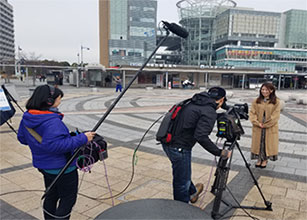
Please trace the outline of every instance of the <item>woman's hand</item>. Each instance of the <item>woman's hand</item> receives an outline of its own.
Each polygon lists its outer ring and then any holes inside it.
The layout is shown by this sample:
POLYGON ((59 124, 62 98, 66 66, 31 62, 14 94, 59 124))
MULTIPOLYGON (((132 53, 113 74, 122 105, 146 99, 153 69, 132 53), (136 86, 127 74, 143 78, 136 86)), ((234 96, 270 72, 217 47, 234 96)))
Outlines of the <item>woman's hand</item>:
POLYGON ((97 132, 85 132, 84 134, 87 136, 88 142, 92 141, 96 133, 97 132))
POLYGON ((259 123, 259 127, 262 128, 264 128, 263 123, 259 123))

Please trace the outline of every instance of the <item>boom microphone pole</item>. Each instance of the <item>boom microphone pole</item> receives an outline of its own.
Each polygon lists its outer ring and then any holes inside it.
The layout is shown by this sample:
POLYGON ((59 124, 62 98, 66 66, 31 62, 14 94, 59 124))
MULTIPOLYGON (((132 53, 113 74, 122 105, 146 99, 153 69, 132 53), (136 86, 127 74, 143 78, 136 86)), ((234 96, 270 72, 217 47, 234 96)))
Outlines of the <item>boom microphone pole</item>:
MULTIPOLYGON (((176 34, 178 34, 173 31, 177 31, 177 29, 171 28, 173 29, 169 28, 168 27, 164 22, 165 25, 163 27, 166 31, 166 35, 158 44, 155 49, 148 58, 135 75, 131 80, 127 86, 119 95, 109 108, 107 110, 102 117, 91 131, 94 132, 96 131, 110 113, 125 93, 130 87, 135 80, 145 67, 150 60, 154 55, 161 45, 165 42, 171 31, 175 33, 176 34)), ((66 164, 62 169, 54 180, 46 190, 44 194, 41 199, 44 199, 48 193, 54 186, 58 180, 64 173, 73 161, 77 158, 80 151, 81 151, 83 147, 79 147, 71 157, 66 164)), ((181 37, 187 37, 185 35, 181 37)), ((176 25, 179 27, 181 26, 176 25)))

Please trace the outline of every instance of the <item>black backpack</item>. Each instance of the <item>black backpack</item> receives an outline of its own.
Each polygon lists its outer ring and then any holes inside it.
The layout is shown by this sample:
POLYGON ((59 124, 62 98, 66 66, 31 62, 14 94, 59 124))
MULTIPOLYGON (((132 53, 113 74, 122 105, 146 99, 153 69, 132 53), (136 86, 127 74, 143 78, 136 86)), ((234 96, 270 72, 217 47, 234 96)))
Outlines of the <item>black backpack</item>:
POLYGON ((163 144, 170 144, 172 141, 176 126, 179 116, 182 111, 182 110, 191 100, 191 98, 190 98, 176 104, 168 111, 164 117, 156 134, 156 140, 163 144))

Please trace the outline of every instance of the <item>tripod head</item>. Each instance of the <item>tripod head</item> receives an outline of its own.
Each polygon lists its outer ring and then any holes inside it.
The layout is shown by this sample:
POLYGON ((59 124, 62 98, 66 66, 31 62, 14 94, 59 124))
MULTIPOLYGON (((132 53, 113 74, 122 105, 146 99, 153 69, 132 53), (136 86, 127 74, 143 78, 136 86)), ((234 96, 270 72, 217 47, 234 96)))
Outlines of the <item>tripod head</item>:
POLYGON ((240 139, 240 136, 244 134, 244 130, 241 124, 240 119, 243 119, 248 120, 249 116, 248 115, 248 107, 247 103, 243 103, 245 104, 235 104, 234 106, 230 106, 226 105, 226 107, 227 111, 223 113, 219 113, 217 119, 217 126, 218 130, 216 135, 217 137, 226 138, 227 141, 231 142, 240 139))

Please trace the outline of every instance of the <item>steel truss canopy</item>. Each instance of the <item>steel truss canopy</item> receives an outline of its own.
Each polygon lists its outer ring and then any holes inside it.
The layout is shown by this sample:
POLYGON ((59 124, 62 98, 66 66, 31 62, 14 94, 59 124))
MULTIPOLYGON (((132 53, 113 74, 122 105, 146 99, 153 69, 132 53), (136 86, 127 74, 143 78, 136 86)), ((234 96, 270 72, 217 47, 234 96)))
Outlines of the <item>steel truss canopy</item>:
POLYGON ((219 13, 224 10, 228 8, 233 8, 237 5, 235 1, 231 0, 182 0, 178 2, 177 2, 176 6, 178 7, 178 11, 179 13, 180 19, 191 18, 196 17, 194 18, 205 17, 214 17, 219 13))

